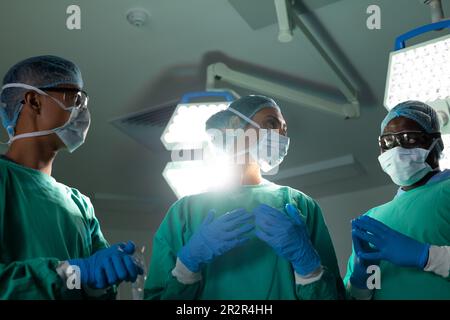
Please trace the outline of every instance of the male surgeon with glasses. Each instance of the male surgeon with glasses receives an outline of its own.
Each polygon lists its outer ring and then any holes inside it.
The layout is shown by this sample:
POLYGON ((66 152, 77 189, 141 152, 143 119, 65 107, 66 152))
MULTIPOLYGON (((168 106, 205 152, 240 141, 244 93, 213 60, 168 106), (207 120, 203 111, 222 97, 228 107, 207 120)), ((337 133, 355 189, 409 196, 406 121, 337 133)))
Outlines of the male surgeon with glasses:
POLYGON ((383 170, 399 188, 393 200, 380 206, 371 209, 366 213, 352 221, 353 252, 348 263, 347 274, 344 280, 349 296, 356 299, 450 299, 450 170, 439 170, 439 159, 444 148, 441 136, 437 113, 429 106, 419 101, 408 101, 398 105, 390 111, 381 124, 381 132, 379 143, 381 153, 378 159, 383 170), (370 278, 371 272, 368 266, 378 266, 381 283, 377 288, 370 278))
POLYGON ((115 286, 124 281, 135 281, 138 274, 143 272, 132 257, 135 249, 132 242, 116 244, 110 247, 104 237, 90 200, 79 191, 56 181, 52 176, 52 165, 59 150, 64 149, 73 152, 84 143, 90 124, 87 94, 82 90, 83 84, 80 69, 73 63, 57 56, 40 56, 27 59, 16 64, 6 73, 0 95, 0 117, 9 137, 9 147, 6 153, 0 156, 0 299, 106 299, 115 297, 115 286))

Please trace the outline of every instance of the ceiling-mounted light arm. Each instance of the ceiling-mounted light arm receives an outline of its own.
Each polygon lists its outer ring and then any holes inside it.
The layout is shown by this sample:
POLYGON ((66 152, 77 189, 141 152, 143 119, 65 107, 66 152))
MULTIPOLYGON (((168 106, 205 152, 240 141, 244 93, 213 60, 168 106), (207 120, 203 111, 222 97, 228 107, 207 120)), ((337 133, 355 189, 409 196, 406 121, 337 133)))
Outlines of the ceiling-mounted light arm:
POLYGON ((293 34, 291 20, 288 9, 287 0, 274 0, 275 7, 277 16, 279 30, 278 37, 278 41, 285 43, 292 41, 293 37, 293 34))
POLYGON ((430 6, 431 14, 432 21, 433 23, 441 21, 445 19, 443 8, 441 0, 419 0, 425 4, 430 6))
POLYGON ((395 51, 400 50, 405 48, 406 46, 405 42, 410 39, 423 34, 427 32, 439 30, 441 30, 445 28, 450 28, 450 19, 446 20, 445 20, 430 24, 429 24, 416 28, 405 33, 396 38, 395 43, 395 51))
POLYGON ((296 104, 301 104, 316 109, 329 112, 345 118, 354 118, 359 117, 359 104, 339 104, 333 101, 325 99, 297 89, 293 89, 279 84, 237 71, 232 70, 223 63, 216 63, 208 66, 207 71, 207 90, 214 88, 217 80, 222 80, 246 89, 266 94, 270 96, 289 101, 296 104))
MULTIPOLYGON (((300 13, 296 14, 292 14, 292 18, 294 23, 303 33, 307 39, 311 43, 318 53, 326 63, 330 69, 337 82, 337 85, 339 89, 349 102, 350 104, 354 104, 355 106, 359 106, 358 96, 358 92, 356 87, 353 82, 347 70, 332 53, 323 46, 313 32, 303 21, 300 16, 300 13)), ((295 11, 295 7, 292 7, 295 11)))

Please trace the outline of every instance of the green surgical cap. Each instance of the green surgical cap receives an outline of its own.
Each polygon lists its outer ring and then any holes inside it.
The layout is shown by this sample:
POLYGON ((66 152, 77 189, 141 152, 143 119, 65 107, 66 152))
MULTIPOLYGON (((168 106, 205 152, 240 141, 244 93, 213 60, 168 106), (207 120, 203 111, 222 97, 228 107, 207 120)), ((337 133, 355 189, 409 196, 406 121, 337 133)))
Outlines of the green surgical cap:
MULTIPOLYGON (((260 95, 248 95, 250 96, 245 96, 234 101, 228 106, 242 114, 248 118, 252 119, 254 115, 262 109, 267 108, 274 108, 280 111, 280 108, 274 100, 270 98, 260 95)), ((211 129, 226 129, 230 119, 234 116, 236 116, 236 114, 226 109, 215 114, 208 119, 206 123, 206 130, 211 129)), ((241 118, 241 123, 240 128, 244 128, 247 123, 241 118)))
MULTIPOLYGON (((433 108, 426 104, 422 102, 418 101, 407 101, 399 104, 389 111, 389 112, 384 119, 381 124, 381 135, 389 122, 398 117, 402 117, 410 119, 414 121, 420 125, 426 133, 432 134, 433 133, 440 133, 440 125, 437 113, 433 108)), ((439 152, 442 152, 444 147, 442 140, 437 143, 437 148, 439 152)))
MULTIPOLYGON (((64 84, 77 85, 81 90, 83 83, 81 72, 77 65, 72 62, 57 56, 45 55, 47 56, 38 56, 26 59, 12 66, 3 78, 3 86, 8 84, 17 83, 25 84, 43 89, 53 87, 64 84)), ((15 114, 19 111, 24 95, 28 90, 23 88, 7 88, 2 91, 0 97, 0 102, 1 114, 6 122, 11 121, 18 116, 15 114)))

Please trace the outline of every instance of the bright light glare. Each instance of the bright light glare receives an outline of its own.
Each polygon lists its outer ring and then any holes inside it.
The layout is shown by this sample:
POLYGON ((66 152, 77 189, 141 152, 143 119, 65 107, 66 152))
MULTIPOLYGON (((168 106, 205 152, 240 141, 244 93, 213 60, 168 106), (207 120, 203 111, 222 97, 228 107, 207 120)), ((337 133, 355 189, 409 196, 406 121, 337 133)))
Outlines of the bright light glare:
POLYGON ((164 177, 175 194, 179 198, 189 195, 192 195, 212 191, 222 190, 230 186, 234 180, 234 176, 232 167, 229 163, 223 162, 214 162, 210 163, 200 160, 193 161, 169 162, 163 172, 164 177))
POLYGON ((209 104, 182 104, 178 105, 171 119, 162 136, 162 141, 168 150, 178 149, 190 149, 201 148, 204 142, 208 141, 209 138, 205 129, 205 123, 212 115, 228 107, 229 103, 209 104))
POLYGON ((416 100, 429 103, 438 100, 450 99, 450 36, 448 35, 437 39, 391 53, 390 58, 384 105, 389 110, 399 103, 409 100, 416 100))
POLYGON ((440 166, 441 170, 446 169, 450 169, 450 134, 445 134, 447 135, 442 135, 442 137, 444 144, 444 150, 442 156, 442 157, 440 160, 440 166))

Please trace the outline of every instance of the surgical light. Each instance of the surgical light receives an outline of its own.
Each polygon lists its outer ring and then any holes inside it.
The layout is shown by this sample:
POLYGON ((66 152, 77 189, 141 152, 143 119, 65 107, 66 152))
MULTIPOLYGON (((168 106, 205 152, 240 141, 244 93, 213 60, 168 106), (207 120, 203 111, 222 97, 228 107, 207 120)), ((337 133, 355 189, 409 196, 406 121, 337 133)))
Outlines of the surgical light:
POLYGON ((217 162, 213 163, 209 163, 202 160, 195 160, 193 161, 189 161, 169 162, 166 166, 163 172, 163 176, 177 197, 180 198, 185 196, 197 194, 205 192, 223 190, 232 184, 233 180, 233 169, 230 163, 221 163, 217 162))
POLYGON ((218 112, 227 108, 237 95, 230 91, 216 90, 218 91, 195 92, 184 95, 173 114, 161 137, 161 141, 167 149, 172 151, 172 161, 167 164, 162 175, 178 198, 204 192, 224 189, 234 180, 233 167, 225 157, 209 157, 208 155, 211 138, 207 133, 205 127, 207 119, 218 112), (203 149, 199 154, 198 149, 203 149))
POLYGON ((450 28, 450 19, 415 29, 397 38, 395 47, 395 51, 390 54, 390 58, 386 84, 384 103, 385 107, 389 110, 398 104, 407 100, 418 100, 430 104, 432 107, 434 102, 443 101, 450 98, 450 34, 436 39, 405 48, 405 41, 416 36, 432 30, 438 30, 444 28, 450 28))
POLYGON ((449 123, 450 115, 450 35, 444 36, 406 48, 404 43, 408 40, 427 32, 450 28, 450 20, 444 20, 414 29, 398 37, 395 42, 395 49, 390 55, 385 94, 384 101, 384 105, 389 111, 399 103, 409 100, 416 100, 424 102, 428 104, 435 109, 439 117, 441 127, 441 131, 445 149, 440 164, 440 168, 450 168, 450 127, 449 123))
POLYGON ((191 93, 184 95, 173 114, 161 137, 161 141, 168 150, 192 149, 201 148, 208 138, 205 128, 205 124, 208 118, 220 111, 226 109, 231 102, 235 98, 231 92, 225 91, 209 91, 205 92, 199 92, 191 93), (204 102, 205 98, 209 98, 211 102, 204 102), (191 100, 204 100, 196 103, 191 100), (222 98, 218 101, 214 101, 214 98, 222 98))

